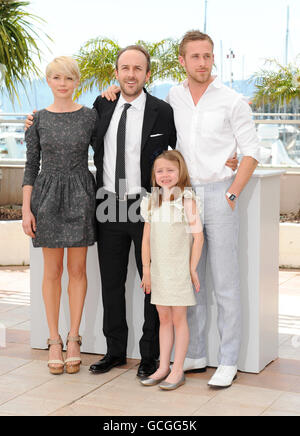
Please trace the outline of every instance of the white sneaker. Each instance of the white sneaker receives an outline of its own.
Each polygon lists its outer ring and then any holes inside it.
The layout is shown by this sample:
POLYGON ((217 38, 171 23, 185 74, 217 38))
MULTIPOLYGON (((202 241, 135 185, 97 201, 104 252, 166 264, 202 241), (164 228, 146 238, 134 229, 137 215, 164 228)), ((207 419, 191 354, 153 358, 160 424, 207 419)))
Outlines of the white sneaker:
POLYGON ((217 369, 215 373, 208 383, 209 386, 222 387, 227 387, 231 386, 233 381, 236 377, 237 373, 237 366, 226 366, 220 365, 217 369))
POLYGON ((207 363, 207 359, 205 358, 195 359, 187 358, 186 356, 183 367, 183 371, 186 373, 199 373, 204 372, 206 371, 207 363))

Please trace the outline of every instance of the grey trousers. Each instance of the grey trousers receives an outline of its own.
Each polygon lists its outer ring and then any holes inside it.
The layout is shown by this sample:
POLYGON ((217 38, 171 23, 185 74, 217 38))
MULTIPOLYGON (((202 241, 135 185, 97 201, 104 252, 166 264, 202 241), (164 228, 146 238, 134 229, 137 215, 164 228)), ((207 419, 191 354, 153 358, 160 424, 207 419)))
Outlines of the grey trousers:
POLYGON ((196 295, 197 305, 188 308, 188 322, 190 330, 190 340, 187 357, 194 359, 206 357, 206 316, 207 306, 205 277, 207 268, 207 261, 209 261, 212 274, 213 287, 217 303, 218 317, 218 329, 221 341, 218 359, 220 365, 236 365, 239 356, 241 337, 241 306, 239 276, 238 249, 239 216, 238 209, 238 199, 233 212, 226 199, 225 194, 232 183, 232 178, 224 181, 194 187, 195 191, 203 195, 204 245, 198 269, 201 289, 196 295))

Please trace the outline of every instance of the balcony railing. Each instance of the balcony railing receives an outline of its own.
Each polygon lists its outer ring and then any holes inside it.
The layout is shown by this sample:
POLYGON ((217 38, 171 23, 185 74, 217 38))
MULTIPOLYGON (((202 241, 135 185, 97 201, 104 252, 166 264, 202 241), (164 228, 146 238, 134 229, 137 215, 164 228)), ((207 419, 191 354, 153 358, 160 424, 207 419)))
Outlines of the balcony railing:
MULTIPOLYGON (((265 167, 288 168, 296 172, 300 172, 300 113, 254 113, 253 118, 257 127, 257 131, 261 146, 261 160, 260 165, 265 167)), ((15 164, 24 165, 26 154, 26 143, 24 137, 24 124, 27 114, 21 113, 0 113, 0 164, 15 164)), ((92 166, 93 160, 93 151, 90 146, 89 153, 89 162, 92 166)))
MULTIPOLYGON (((28 114, 20 113, 0 113, 0 164, 11 165, 24 165, 26 158, 26 147, 24 125, 26 118, 28 114)), ((89 149, 89 165, 93 166, 93 151, 91 147, 89 149)))
POLYGON ((19 113, 0 113, 0 163, 4 160, 9 160, 9 162, 13 162, 18 164, 22 164, 26 156, 26 144, 24 138, 24 124, 27 114, 19 113))
POLYGON ((265 167, 290 168, 296 172, 300 172, 300 113, 254 113, 253 117, 256 124, 258 136, 260 140, 261 150, 260 149, 261 154, 260 165, 265 167))

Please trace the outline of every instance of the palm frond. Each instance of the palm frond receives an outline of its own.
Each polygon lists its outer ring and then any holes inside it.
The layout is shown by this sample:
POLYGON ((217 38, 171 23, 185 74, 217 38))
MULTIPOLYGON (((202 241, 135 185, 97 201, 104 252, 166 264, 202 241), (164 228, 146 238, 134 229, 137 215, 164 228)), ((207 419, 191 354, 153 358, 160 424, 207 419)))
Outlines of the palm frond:
MULTIPOLYGON (((74 56, 78 62, 81 73, 81 82, 76 92, 75 96, 76 100, 83 92, 90 91, 95 88, 101 90, 115 82, 115 60, 119 51, 121 48, 117 42, 107 38, 101 37, 87 41, 81 48, 78 53, 74 56)), ((151 59, 151 77, 146 87, 150 88, 159 80, 170 80, 178 82, 182 81, 185 77, 185 73, 178 60, 178 41, 169 38, 156 42, 149 42, 140 40, 135 43, 142 46, 149 52, 151 59)))
POLYGON ((150 88, 158 81, 165 80, 169 80, 173 81, 178 82, 182 81, 185 77, 185 72, 178 60, 179 41, 168 38, 162 40, 158 42, 151 43, 147 43, 144 41, 138 41, 137 43, 145 47, 148 51, 151 57, 151 76, 148 85, 150 88))
POLYGON ((115 60, 120 49, 120 47, 117 43, 110 39, 104 37, 89 40, 80 48, 79 53, 74 56, 78 63, 81 73, 81 82, 75 94, 75 100, 84 92, 89 91, 96 87, 101 90, 111 84, 115 79, 114 70, 115 72, 115 60))
POLYGON ((273 69, 262 69, 254 74, 249 81, 255 82, 254 83, 256 90, 253 101, 256 105, 260 106, 265 104, 269 104, 273 107, 279 103, 279 107, 289 103, 294 99, 300 97, 300 87, 297 86, 297 77, 300 77, 300 69, 297 65, 290 63, 285 66, 275 59, 266 59, 265 64, 273 67, 273 69))
POLYGON ((41 72, 33 60, 36 56, 37 60, 42 60, 42 52, 39 46, 39 42, 42 42, 49 51, 49 48, 43 40, 53 41, 43 30, 36 26, 42 25, 46 21, 33 14, 26 12, 23 8, 29 5, 30 1, 8 1, 0 0, 0 63, 6 67, 6 71, 4 79, 4 86, 12 102, 14 102, 14 98, 18 96, 17 85, 21 85, 25 90, 25 83, 28 79, 30 83, 34 77, 41 77, 41 72))

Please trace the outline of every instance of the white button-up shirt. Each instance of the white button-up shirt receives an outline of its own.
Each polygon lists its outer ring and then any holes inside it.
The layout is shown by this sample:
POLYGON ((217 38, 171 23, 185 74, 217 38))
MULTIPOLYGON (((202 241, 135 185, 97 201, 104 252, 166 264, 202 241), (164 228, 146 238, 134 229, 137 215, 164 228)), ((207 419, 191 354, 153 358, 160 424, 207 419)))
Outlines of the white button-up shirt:
MULTIPOLYGON (((127 194, 135 194, 141 192, 141 181, 140 160, 142 133, 146 96, 144 90, 134 101, 130 102, 131 106, 127 111, 125 146, 125 171, 127 182, 127 194)), ((117 143, 117 133, 119 121, 125 104, 129 103, 120 95, 118 102, 115 109, 108 129, 104 138, 103 180, 104 188, 109 191, 115 193, 115 175, 116 165, 117 143)))
POLYGON ((259 161, 259 144, 254 123, 252 119, 251 110, 247 101, 242 95, 222 84, 216 77, 200 99, 197 105, 195 105, 189 89, 187 80, 182 84, 171 88, 167 100, 173 108, 177 135, 177 148, 183 155, 187 164, 193 185, 220 181, 233 176, 232 170, 224 164, 237 150, 237 145, 244 156, 250 156, 259 161))

